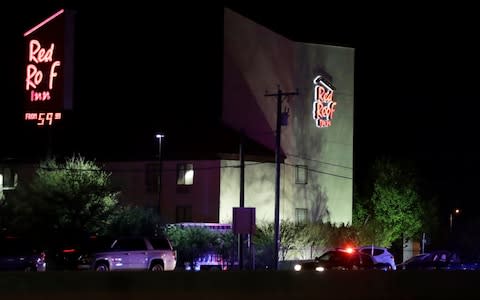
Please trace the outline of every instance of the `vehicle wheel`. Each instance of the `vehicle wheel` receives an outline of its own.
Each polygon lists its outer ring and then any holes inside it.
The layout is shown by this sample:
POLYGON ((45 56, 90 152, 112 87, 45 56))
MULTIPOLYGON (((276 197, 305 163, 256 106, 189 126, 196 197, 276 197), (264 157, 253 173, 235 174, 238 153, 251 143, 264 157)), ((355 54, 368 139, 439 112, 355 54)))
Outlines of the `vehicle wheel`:
POLYGON ((155 272, 160 272, 164 271, 164 268, 162 264, 158 263, 155 263, 151 266, 150 271, 155 272))
POLYGON ((104 263, 100 263, 96 265, 95 270, 95 271, 100 272, 108 272, 109 270, 108 265, 104 263))

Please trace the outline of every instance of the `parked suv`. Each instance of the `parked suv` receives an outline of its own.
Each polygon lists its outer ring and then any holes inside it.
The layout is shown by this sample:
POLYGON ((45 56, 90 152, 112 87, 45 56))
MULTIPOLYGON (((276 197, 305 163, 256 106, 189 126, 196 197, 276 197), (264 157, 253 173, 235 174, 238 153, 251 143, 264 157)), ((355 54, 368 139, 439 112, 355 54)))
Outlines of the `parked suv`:
POLYGON ((136 237, 125 237, 114 240, 108 250, 100 252, 93 253, 90 263, 94 271, 120 271, 133 270, 156 271, 171 271, 175 269, 176 263, 176 250, 173 250, 171 243, 167 238, 163 237, 156 238, 136 237))
POLYGON ((46 271, 46 256, 44 250, 33 242, 27 239, 9 236, 0 238, 0 270, 5 271, 46 271))
POLYGON ((375 263, 378 264, 382 263, 386 264, 387 268, 391 270, 396 270, 396 266, 395 262, 394 257, 386 248, 369 245, 370 246, 362 246, 357 248, 360 252, 366 254, 371 255, 375 263))

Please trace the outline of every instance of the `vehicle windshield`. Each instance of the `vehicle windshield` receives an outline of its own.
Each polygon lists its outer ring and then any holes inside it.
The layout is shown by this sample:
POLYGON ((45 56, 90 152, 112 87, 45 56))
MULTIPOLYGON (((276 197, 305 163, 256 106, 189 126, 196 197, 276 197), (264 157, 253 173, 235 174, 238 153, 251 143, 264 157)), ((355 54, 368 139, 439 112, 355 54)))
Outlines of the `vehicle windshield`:
POLYGON ((427 257, 430 254, 419 254, 421 255, 417 255, 410 258, 403 263, 408 263, 413 262, 420 261, 427 257))
POLYGON ((316 261, 321 262, 325 262, 338 261, 342 259, 345 255, 344 253, 337 251, 328 251, 319 257, 317 257, 316 261))

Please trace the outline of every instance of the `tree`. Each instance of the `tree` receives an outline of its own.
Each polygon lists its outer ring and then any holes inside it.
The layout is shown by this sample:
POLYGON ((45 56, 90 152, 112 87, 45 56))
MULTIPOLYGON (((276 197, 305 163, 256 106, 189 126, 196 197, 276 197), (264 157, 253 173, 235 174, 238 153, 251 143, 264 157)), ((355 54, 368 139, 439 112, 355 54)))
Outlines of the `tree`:
MULTIPOLYGON (((273 267, 274 261, 274 224, 271 222, 266 222, 257 225, 256 231, 253 237, 253 241, 256 251, 256 267, 261 269, 273 267)), ((285 260, 290 252, 297 249, 302 245, 304 245, 306 240, 305 233, 306 224, 296 223, 289 220, 282 220, 280 226, 280 260, 285 260)))
POLYGON ((216 235, 214 236, 213 247, 215 252, 221 255, 222 259, 229 262, 230 268, 234 266, 234 260, 237 259, 233 256, 235 255, 234 246, 236 245, 235 238, 236 236, 232 233, 234 232, 230 230, 225 232, 216 232, 216 235))
POLYGON ((213 250, 216 243, 216 233, 212 232, 208 228, 192 226, 183 227, 172 225, 165 228, 165 232, 172 243, 174 248, 178 251, 178 264, 181 265, 188 262, 190 266, 194 266, 195 261, 208 251, 213 250))
POLYGON ((12 230, 22 235, 47 236, 72 236, 86 234, 103 234, 108 226, 111 215, 118 202, 118 192, 112 191, 110 187, 110 175, 93 162, 86 160, 79 155, 66 159, 65 163, 59 163, 53 158, 40 163, 30 184, 18 187, 18 191, 8 203, 15 216, 10 225, 12 230))
POLYGON ((107 229, 109 235, 116 236, 140 235, 147 236, 157 236, 163 223, 160 217, 153 209, 130 205, 125 205, 117 208, 113 213, 111 217, 110 223, 107 229))
POLYGON ((422 220, 426 214, 424 205, 422 205, 422 200, 417 190, 416 174, 413 167, 405 162, 397 163, 385 158, 376 161, 373 168, 375 176, 373 182, 373 187, 370 195, 357 196, 354 205, 354 211, 353 224, 359 231, 360 242, 368 244, 372 243, 381 246, 389 247, 396 240, 403 238, 410 238, 418 234, 423 225, 422 220))
POLYGON ((253 236, 253 243, 255 247, 255 269, 266 269, 274 267, 274 225, 272 221, 268 223, 263 223, 257 224, 256 230, 253 236))

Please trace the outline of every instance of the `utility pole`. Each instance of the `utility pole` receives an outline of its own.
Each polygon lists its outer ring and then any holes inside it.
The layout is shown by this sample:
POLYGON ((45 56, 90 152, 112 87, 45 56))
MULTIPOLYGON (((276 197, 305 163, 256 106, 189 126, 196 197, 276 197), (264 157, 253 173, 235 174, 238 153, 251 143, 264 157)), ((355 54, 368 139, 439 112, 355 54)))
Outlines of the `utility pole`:
MULTIPOLYGON (((240 201, 239 206, 240 208, 244 208, 244 172, 245 167, 244 160, 244 133, 242 129, 240 137, 240 147, 239 151, 240 165, 240 201)), ((239 244, 238 251, 239 249, 239 266, 240 270, 243 270, 244 266, 243 258, 244 256, 243 252, 244 248, 244 240, 242 232, 241 234, 240 232, 238 240, 239 244)))
POLYGON ((282 92, 279 85, 277 93, 270 94, 268 93, 265 94, 266 97, 277 96, 277 100, 276 133, 275 131, 276 137, 275 157, 276 167, 276 172, 275 195, 274 230, 274 258, 275 270, 279 270, 279 257, 278 257, 280 245, 280 182, 280 161, 281 137, 282 115, 282 96, 289 96, 298 95, 298 88, 296 92, 282 92))

